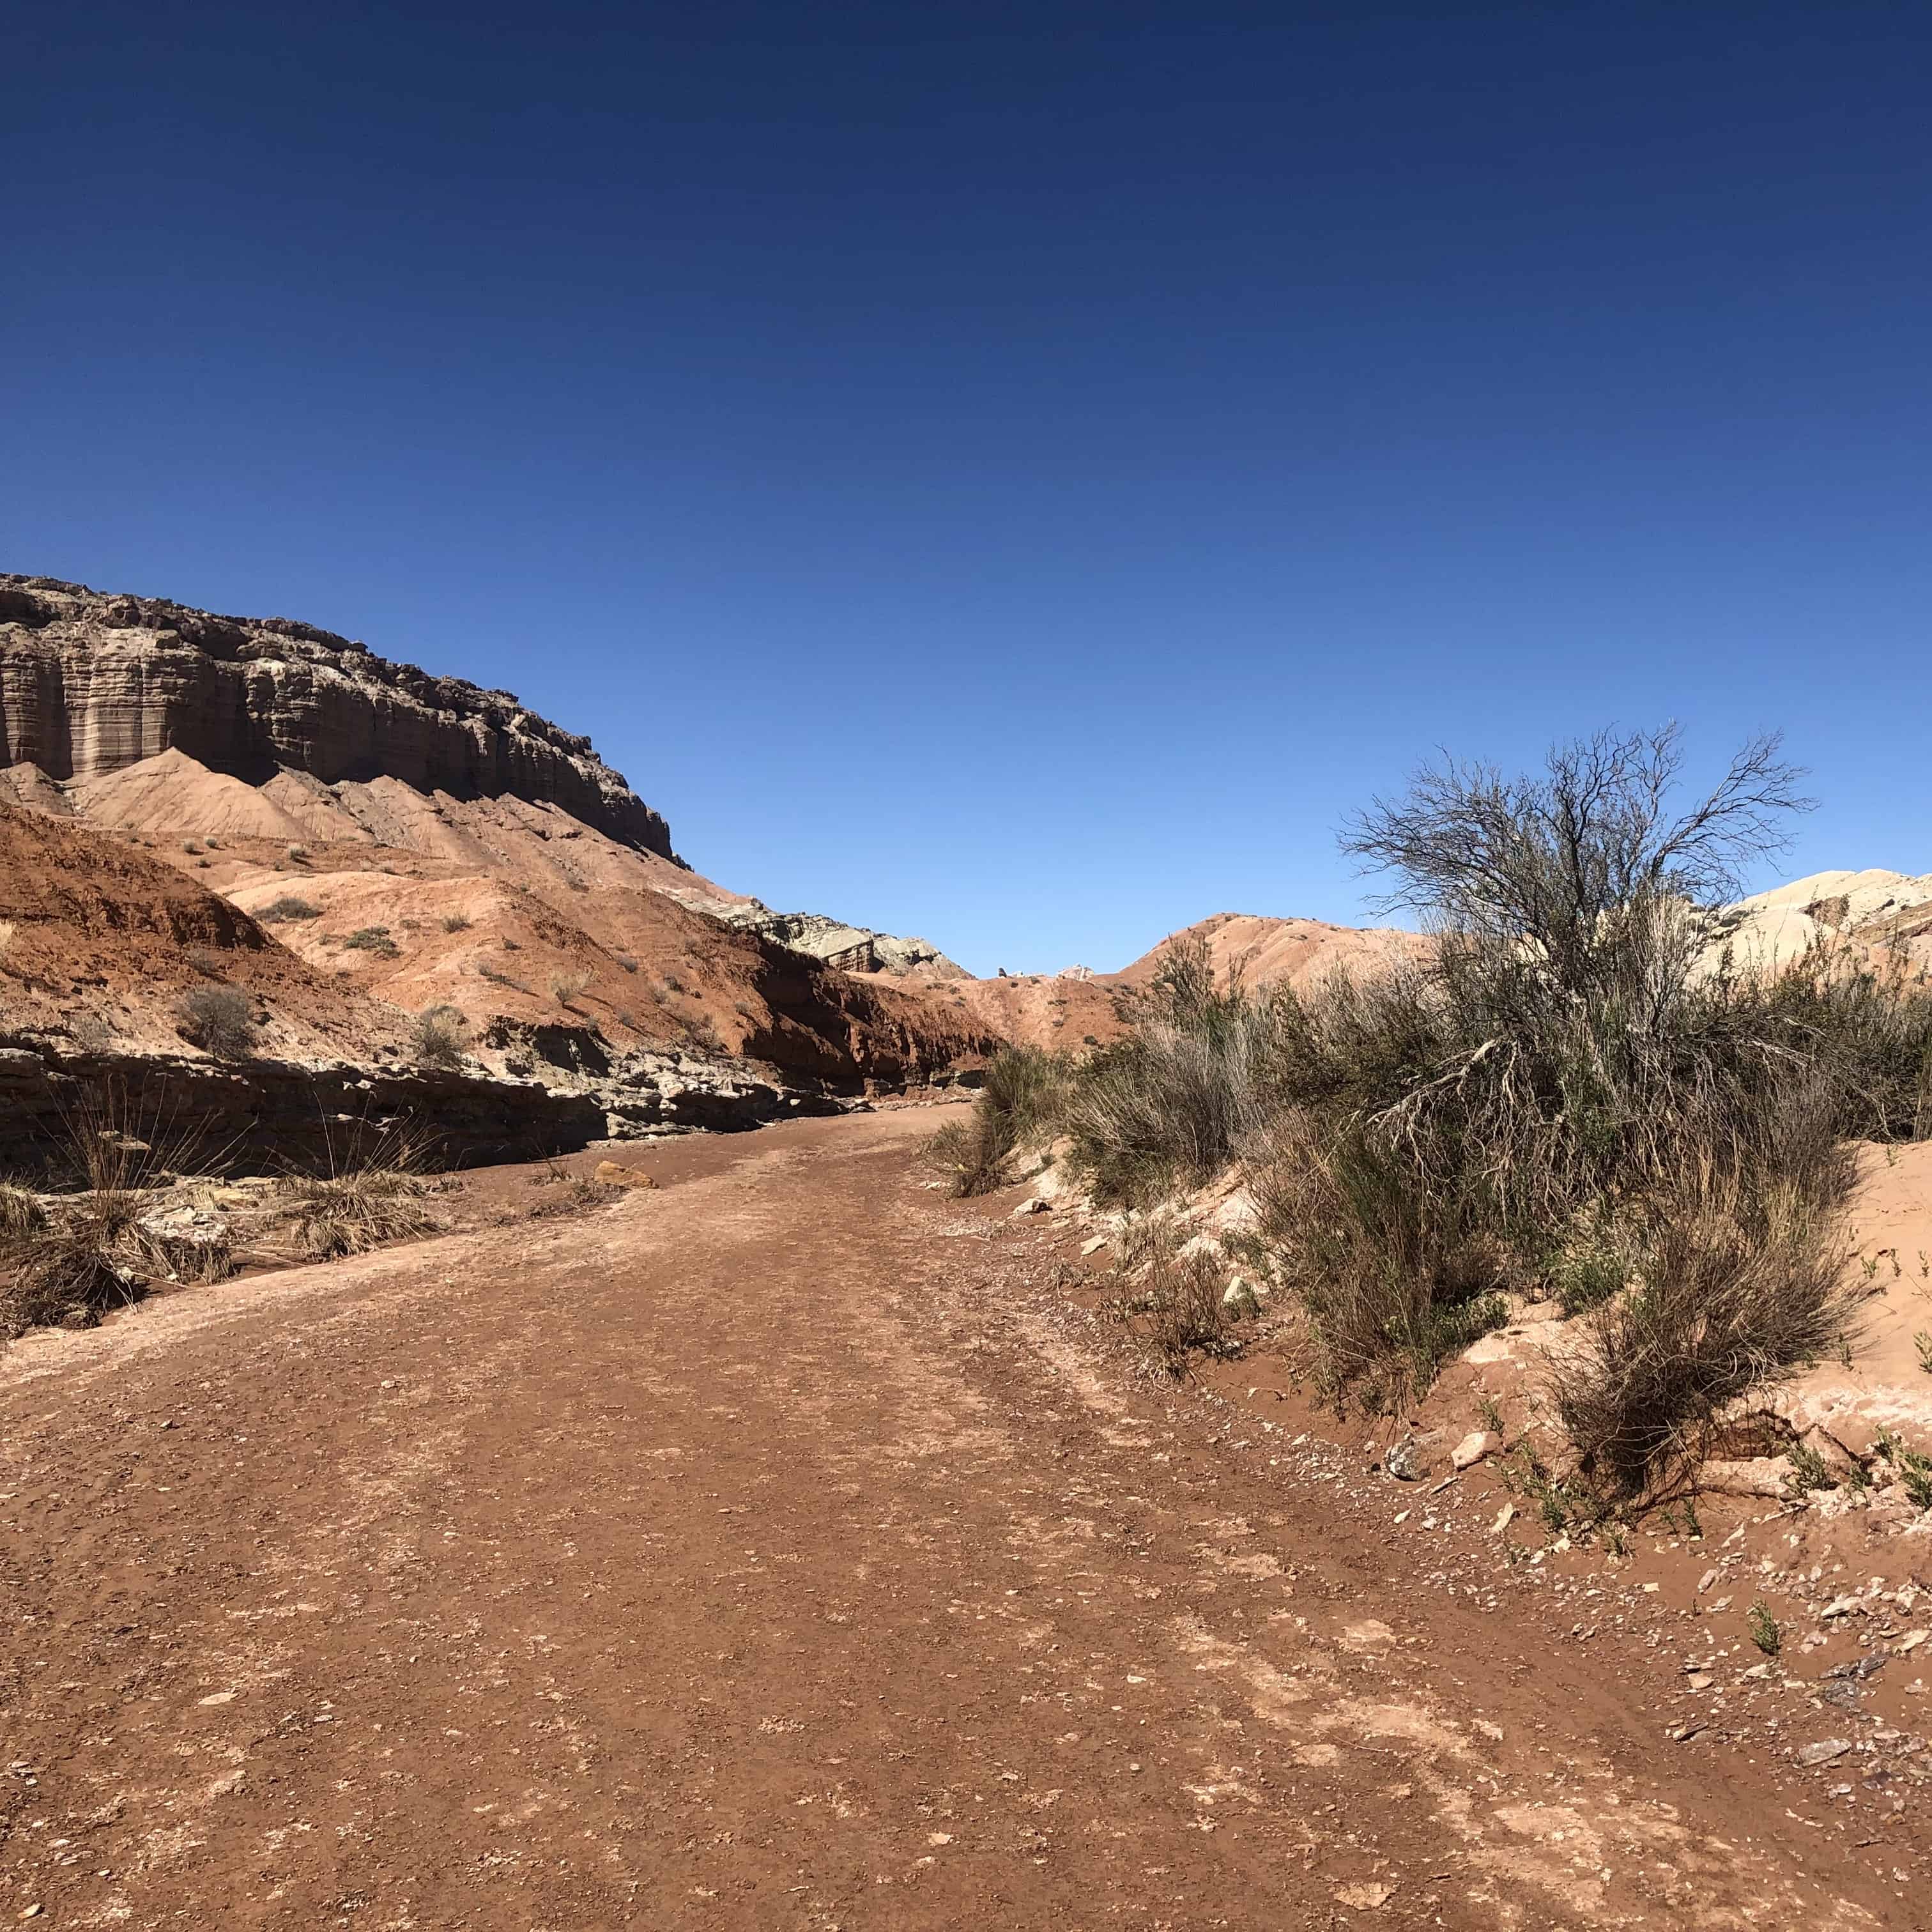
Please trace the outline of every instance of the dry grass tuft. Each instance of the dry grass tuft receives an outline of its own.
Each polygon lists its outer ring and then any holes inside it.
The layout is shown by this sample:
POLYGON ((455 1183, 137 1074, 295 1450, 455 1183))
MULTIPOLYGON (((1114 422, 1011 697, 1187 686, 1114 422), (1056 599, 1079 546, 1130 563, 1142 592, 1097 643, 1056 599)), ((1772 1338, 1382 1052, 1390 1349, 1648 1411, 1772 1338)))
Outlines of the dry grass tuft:
POLYGON ((46 1208, 20 1189, 6 1187, 0 1208, 0 1336, 13 1336, 35 1326, 92 1326, 105 1313, 139 1299, 154 1280, 212 1282, 233 1273, 235 1258, 226 1241, 182 1234, 149 1223, 154 1190, 195 1163, 199 1151, 194 1137, 174 1131, 168 1122, 136 1123, 119 1094, 92 1095, 62 1119, 59 1152, 81 1186, 46 1208))
POLYGON ((1010 1182, 1011 1158, 1025 1141, 1051 1131, 1058 1114, 1068 1073, 1065 1064, 1035 1047, 1010 1048, 989 1063, 981 1090, 966 1119, 947 1123, 928 1141, 923 1155, 927 1164, 946 1176, 953 1198, 967 1198, 996 1191, 1010 1182))

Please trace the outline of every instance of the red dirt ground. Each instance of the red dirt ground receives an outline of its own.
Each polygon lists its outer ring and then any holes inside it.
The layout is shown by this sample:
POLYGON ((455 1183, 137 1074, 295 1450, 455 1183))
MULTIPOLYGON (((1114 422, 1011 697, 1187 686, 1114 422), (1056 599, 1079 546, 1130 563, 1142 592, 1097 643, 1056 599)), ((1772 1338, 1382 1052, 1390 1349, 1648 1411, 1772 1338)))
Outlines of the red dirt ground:
POLYGON ((1 1358, 0 1910, 54 1926, 938 1928, 1869 1927, 1919 1924, 1920 1829, 1907 1816, 1852 1844, 1779 1765, 1666 1733, 1670 1656, 1570 1648, 1534 1591, 1454 1583, 1456 1538, 1397 1537, 1357 1456, 1264 1432, 1211 1394, 1127 1380, 1062 1292, 1063 1232, 938 1201, 914 1164, 932 1115, 910 1109, 624 1152, 662 1184, 581 1220, 461 1234, 346 1262, 169 1296, 88 1334, 37 1335, 1 1358))

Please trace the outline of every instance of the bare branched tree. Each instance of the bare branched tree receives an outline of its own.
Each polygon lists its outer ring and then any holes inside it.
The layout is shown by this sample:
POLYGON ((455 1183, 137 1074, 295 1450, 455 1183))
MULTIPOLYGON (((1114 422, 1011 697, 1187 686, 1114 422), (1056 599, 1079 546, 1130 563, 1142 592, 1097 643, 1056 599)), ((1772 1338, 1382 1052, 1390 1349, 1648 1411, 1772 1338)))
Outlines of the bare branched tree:
POLYGON ((1803 772, 1783 759, 1779 734, 1756 736, 1739 750, 1714 788, 1684 811, 1672 812, 1684 758, 1678 727, 1651 731, 1601 733, 1550 750, 1541 775, 1508 778, 1493 765, 1448 759, 1418 770, 1403 797, 1376 800, 1346 826, 1340 842, 1366 873, 1391 873, 1396 883, 1376 902, 1382 910, 1418 912, 1454 932, 1508 941, 1526 940, 1539 951, 1558 982, 1576 992, 1598 983, 1635 919, 1652 922, 1673 905, 1712 906, 1738 896, 1748 866, 1788 844, 1791 816, 1813 806, 1797 789, 1803 772))

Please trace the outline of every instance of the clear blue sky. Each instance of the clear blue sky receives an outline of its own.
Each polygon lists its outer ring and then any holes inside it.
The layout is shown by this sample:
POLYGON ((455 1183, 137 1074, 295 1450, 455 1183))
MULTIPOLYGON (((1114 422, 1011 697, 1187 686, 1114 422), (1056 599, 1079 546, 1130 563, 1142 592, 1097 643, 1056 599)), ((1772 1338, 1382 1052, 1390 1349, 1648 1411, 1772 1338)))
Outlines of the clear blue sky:
POLYGON ((1360 917, 1363 891, 1332 845, 1337 818, 1438 746, 1522 762, 1555 735, 1677 717, 1710 757, 1759 726, 1783 726, 1823 801, 1786 867, 1932 867, 1926 748, 1932 742, 1932 12, 1917 4, 1412 6, 868 5, 62 6, 26 0, 0 26, 8 105, 0 136, 0 566, 324 624, 431 668, 502 686, 596 743, 658 808, 698 868, 767 900, 928 935, 980 970, 1118 965, 1173 927, 1222 908, 1360 917))

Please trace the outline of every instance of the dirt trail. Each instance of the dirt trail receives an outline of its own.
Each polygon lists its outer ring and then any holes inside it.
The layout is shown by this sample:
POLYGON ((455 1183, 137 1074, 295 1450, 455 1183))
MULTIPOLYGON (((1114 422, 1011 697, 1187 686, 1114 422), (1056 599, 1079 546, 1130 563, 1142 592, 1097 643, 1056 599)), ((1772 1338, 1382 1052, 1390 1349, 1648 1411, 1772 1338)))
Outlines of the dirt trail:
POLYGON ((646 1156, 667 1185, 578 1223, 467 1236, 262 1281, 178 1294, 92 1334, 36 1338, 1 1360, 0 1916, 74 1925, 848 1928, 1858 1927, 1919 1923, 1902 1889, 1789 1820, 1767 1768, 1687 1756, 1627 1684, 1411 1573, 1417 1560, 1343 1520, 1334 1457, 1234 1456, 1214 1442, 1198 1400, 1120 1381, 1052 1320, 998 1231, 916 1188, 910 1157, 929 1119, 890 1114, 795 1125, 646 1156))

